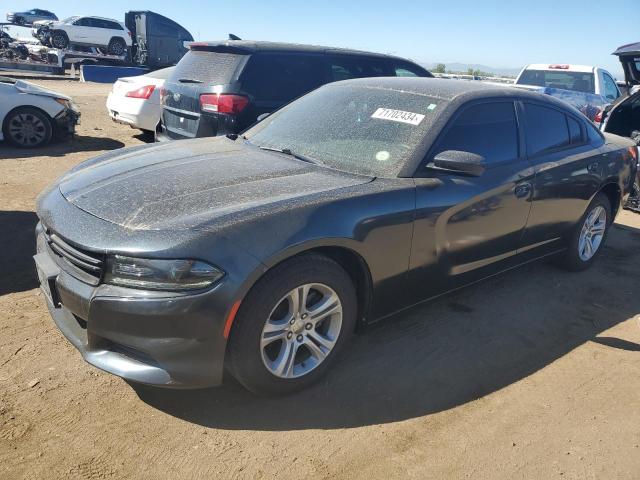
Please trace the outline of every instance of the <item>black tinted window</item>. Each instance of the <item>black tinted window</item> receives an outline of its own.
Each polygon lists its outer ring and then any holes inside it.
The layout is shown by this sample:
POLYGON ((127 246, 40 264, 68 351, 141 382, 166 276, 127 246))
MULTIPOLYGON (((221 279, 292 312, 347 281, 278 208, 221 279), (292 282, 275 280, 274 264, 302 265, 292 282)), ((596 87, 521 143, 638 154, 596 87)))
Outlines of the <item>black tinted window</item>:
POLYGON ((447 150, 455 150, 469 152, 483 156, 489 164, 503 161, 512 160, 518 157, 518 132, 513 102, 492 103, 480 104, 465 108, 461 114, 455 119, 453 125, 447 131, 442 141, 438 143, 437 153, 447 150))
POLYGON ((552 149, 564 147, 569 145, 570 140, 566 116, 562 112, 549 108, 531 104, 525 104, 526 119, 527 125, 527 149, 529 155, 535 155, 552 149))
POLYGON ((567 118, 569 129, 570 140, 571 144, 579 144, 583 143, 582 138, 581 130, 579 122, 571 117, 567 116, 567 118))
POLYGON ((379 58, 367 57, 361 57, 349 55, 337 56, 329 58, 331 81, 337 81, 355 78, 389 76, 393 73, 385 60, 379 58))
POLYGON ((316 88, 325 83, 324 64, 321 55, 271 54, 257 54, 252 56, 241 76, 242 88, 258 100, 286 102, 298 97, 316 88))
POLYGON ((418 66, 407 63, 401 62, 392 62, 393 69, 395 76, 402 77, 424 77, 429 76, 426 71, 418 66))
POLYGON ((242 55, 212 52, 200 50, 190 50, 180 61, 171 77, 171 81, 176 82, 182 81, 200 82, 211 85, 224 84, 229 83, 233 75, 241 62, 245 57, 242 55))
POLYGON ((122 26, 119 23, 111 21, 105 20, 104 22, 103 20, 104 27, 102 28, 106 28, 116 30, 123 30, 122 26))
POLYGON ((92 26, 91 19, 87 18, 82 18, 77 20, 72 24, 79 26, 92 26))

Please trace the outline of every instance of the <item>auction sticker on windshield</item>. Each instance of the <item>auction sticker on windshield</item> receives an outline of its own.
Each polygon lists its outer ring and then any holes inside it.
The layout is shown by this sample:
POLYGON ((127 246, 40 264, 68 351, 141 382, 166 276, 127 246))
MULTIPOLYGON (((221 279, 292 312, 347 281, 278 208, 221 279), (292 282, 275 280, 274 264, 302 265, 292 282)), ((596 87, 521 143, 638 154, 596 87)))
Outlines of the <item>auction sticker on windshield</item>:
POLYGON ((426 115, 406 111, 384 108, 379 108, 370 116, 373 118, 393 121, 415 125, 419 125, 422 121, 426 115))

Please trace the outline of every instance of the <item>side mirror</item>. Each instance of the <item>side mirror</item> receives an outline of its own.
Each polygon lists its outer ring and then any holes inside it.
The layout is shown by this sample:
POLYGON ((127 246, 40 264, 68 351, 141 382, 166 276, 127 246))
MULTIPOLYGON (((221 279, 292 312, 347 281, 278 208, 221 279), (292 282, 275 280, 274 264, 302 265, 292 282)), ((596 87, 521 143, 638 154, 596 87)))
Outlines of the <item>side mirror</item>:
POLYGON ((260 122, 266 118, 271 114, 267 112, 262 114, 257 117, 257 122, 260 122))
POLYGON ((458 174, 472 176, 479 176, 483 174, 485 170, 485 158, 481 156, 470 152, 453 150, 449 150, 438 153, 434 158, 432 166, 436 169, 454 174, 458 174))

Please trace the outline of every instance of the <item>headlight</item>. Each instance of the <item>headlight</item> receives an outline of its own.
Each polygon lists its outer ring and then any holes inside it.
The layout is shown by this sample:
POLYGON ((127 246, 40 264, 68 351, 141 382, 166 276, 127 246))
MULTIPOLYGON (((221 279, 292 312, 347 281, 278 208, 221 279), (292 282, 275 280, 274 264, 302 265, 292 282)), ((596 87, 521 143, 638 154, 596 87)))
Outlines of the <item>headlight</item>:
POLYGON ((201 289, 210 286, 223 277, 224 272, 202 261, 196 260, 186 260, 142 259, 116 255, 108 257, 104 279, 105 283, 135 288, 158 290, 168 290, 172 291, 201 289))

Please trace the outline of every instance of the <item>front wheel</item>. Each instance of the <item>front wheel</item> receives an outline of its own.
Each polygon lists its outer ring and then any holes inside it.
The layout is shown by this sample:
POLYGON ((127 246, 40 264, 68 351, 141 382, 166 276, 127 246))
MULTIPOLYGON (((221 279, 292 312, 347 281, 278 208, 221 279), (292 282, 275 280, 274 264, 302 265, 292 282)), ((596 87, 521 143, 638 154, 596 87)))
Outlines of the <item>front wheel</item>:
POLYGON ((66 49, 69 45, 69 40, 65 32, 59 31, 54 31, 51 35, 50 43, 53 48, 60 49, 66 49))
POLYGON ((263 395, 282 395, 301 390, 319 379, 328 369, 354 329, 356 320, 356 293, 351 279, 341 266, 329 258, 315 254, 307 254, 287 261, 266 274, 254 287, 244 300, 235 320, 228 351, 231 371, 235 378, 250 391, 263 395))
POLYGON ((562 267, 571 271, 581 271, 589 268, 597 256, 601 251, 609 230, 610 225, 612 221, 611 214, 611 205, 607 196, 602 193, 598 193, 591 202, 585 213, 574 229, 569 240, 568 249, 559 260, 562 267))
POLYGON ((3 131, 4 137, 11 143, 16 146, 23 148, 34 148, 42 146, 48 143, 52 136, 52 126, 50 118, 43 112, 37 109, 30 107, 22 107, 16 109, 9 113, 4 122, 3 131))

